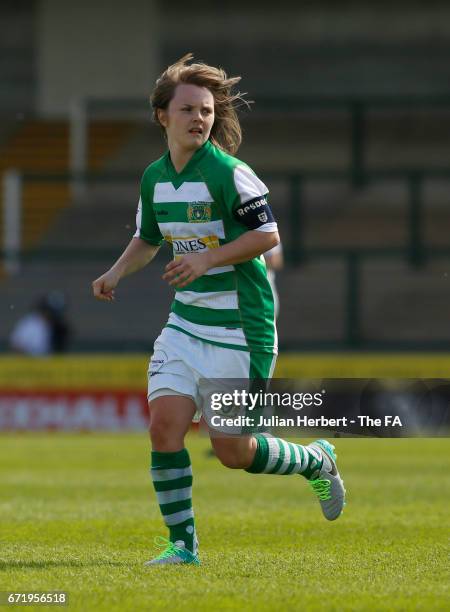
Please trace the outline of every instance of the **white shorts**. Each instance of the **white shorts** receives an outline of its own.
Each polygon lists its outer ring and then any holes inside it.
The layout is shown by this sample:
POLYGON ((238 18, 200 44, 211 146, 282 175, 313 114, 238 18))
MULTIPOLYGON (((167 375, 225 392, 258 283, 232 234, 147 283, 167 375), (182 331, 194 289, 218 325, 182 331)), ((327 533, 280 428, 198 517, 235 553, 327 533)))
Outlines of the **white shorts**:
POLYGON ((173 328, 165 327, 155 342, 154 351, 148 368, 148 401, 167 395, 180 395, 192 398, 197 408, 197 418, 203 413, 208 423, 211 394, 219 391, 226 392, 230 389, 229 378, 240 383, 257 379, 267 380, 271 378, 275 366, 276 354, 256 353, 217 346, 190 336, 173 328))

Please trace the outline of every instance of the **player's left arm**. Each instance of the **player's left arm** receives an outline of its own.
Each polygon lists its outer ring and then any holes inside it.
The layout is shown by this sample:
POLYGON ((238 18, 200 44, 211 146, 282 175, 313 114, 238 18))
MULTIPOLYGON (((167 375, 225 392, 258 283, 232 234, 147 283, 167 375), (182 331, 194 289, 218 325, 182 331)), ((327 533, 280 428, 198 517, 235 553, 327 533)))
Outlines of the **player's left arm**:
POLYGON ((224 194, 223 201, 229 215, 233 218, 233 222, 246 230, 237 238, 226 244, 199 254, 186 255, 167 264, 163 279, 170 284, 182 288, 213 268, 242 263, 259 256, 272 248, 280 242, 277 225, 268 201, 268 188, 246 164, 239 164, 234 168, 231 180, 224 181, 224 194))
POLYGON ((241 263, 259 256, 266 251, 272 248, 280 242, 278 231, 268 231, 249 230, 231 242, 201 254, 194 254, 186 255, 179 259, 171 261, 166 267, 163 277, 169 284, 182 288, 204 274, 212 268, 241 263))

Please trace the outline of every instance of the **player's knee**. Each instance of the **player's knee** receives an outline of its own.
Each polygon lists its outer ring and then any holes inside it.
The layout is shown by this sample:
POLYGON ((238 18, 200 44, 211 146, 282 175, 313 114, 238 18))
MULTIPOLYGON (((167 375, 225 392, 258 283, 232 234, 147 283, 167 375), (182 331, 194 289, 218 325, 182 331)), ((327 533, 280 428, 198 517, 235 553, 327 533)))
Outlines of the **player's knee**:
POLYGON ((254 452, 251 439, 223 439, 211 438, 212 445, 219 460, 224 466, 233 469, 246 469, 252 462, 254 452))
POLYGON ((150 436, 153 447, 161 450, 173 445, 175 436, 170 425, 164 417, 159 416, 155 416, 151 418, 149 429, 150 436))
POLYGON ((248 462, 246 458, 239 453, 233 452, 228 451, 230 450, 222 451, 218 451, 216 448, 216 454, 220 462, 226 467, 232 469, 243 469, 248 467, 248 462))

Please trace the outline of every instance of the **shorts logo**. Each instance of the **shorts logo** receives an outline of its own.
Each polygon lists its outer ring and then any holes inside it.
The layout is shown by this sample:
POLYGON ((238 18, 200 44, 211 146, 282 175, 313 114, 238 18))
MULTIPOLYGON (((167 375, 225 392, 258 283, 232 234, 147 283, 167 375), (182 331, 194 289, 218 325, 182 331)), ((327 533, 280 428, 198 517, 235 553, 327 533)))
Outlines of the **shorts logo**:
POLYGON ((187 211, 187 215, 189 222, 194 223, 203 223, 211 221, 212 212, 211 211, 211 204, 207 202, 193 202, 188 205, 187 211))
POLYGON ((149 373, 150 377, 151 377, 159 373, 161 369, 166 362, 168 358, 166 353, 161 350, 156 350, 153 355, 151 359, 149 369, 149 373))
POLYGON ((258 214, 258 218, 262 223, 266 223, 268 220, 268 216, 266 212, 263 212, 258 214))

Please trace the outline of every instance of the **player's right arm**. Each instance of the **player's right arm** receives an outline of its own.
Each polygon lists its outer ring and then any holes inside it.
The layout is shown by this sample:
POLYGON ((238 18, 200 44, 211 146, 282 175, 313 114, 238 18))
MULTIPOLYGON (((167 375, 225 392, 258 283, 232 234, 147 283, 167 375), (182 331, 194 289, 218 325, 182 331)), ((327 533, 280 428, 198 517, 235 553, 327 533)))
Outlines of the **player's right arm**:
POLYGON ((132 239, 123 253, 113 266, 103 275, 92 282, 94 297, 100 300, 114 301, 114 290, 122 278, 135 272, 147 265, 155 256, 164 239, 159 229, 151 203, 149 182, 146 178, 147 170, 141 182, 140 197, 136 214, 136 231, 132 239))
POLYGON ((100 300, 110 301, 114 301, 114 290, 122 278, 139 270, 148 264, 155 256, 160 246, 152 245, 137 237, 133 237, 124 252, 111 268, 101 276, 92 282, 92 286, 94 297, 100 300))

